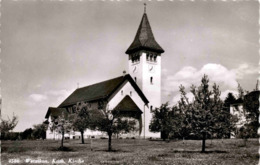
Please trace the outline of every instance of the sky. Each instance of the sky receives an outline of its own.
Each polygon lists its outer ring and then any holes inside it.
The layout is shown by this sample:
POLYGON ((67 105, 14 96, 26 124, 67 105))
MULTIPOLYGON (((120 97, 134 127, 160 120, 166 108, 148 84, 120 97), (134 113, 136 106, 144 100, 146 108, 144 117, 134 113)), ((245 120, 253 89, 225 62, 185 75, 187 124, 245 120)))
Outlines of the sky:
POLYGON ((222 92, 221 98, 225 98, 228 92, 233 92, 236 96, 238 82, 246 90, 251 91, 255 88, 259 69, 258 19, 259 11, 258 1, 193 1, 165 1, 161 2, 153 1, 89 1, 85 0, 79 1, 11 1, 3 0, 1 6, 1 31, 0 35, 1 41, 1 74, 2 117, 6 117, 14 114, 18 116, 19 122, 14 131, 22 131, 44 121, 48 107, 56 107, 78 87, 85 86, 116 77, 121 76, 123 71, 128 69, 128 58, 125 52, 132 42, 136 33, 142 17, 144 9, 143 2, 147 3, 146 12, 156 40, 165 51, 162 55, 162 103, 169 102, 173 105, 179 100, 179 84, 184 85, 189 97, 191 97, 189 90, 192 84, 199 86, 202 75, 207 74, 211 84, 218 83, 222 92))

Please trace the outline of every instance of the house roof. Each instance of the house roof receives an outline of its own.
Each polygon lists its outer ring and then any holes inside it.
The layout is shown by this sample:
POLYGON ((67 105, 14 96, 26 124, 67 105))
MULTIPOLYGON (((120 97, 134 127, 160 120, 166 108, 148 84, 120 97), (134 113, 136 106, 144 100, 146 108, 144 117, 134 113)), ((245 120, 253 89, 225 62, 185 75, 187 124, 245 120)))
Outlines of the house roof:
POLYGON ((67 112, 65 108, 61 108, 49 107, 47 112, 45 116, 45 118, 49 118, 50 115, 54 117, 57 117, 61 115, 63 111, 64 112, 67 113, 67 112))
POLYGON ((128 95, 124 97, 121 101, 115 108, 115 110, 124 111, 128 111, 133 112, 133 111, 142 113, 142 112, 132 99, 129 95, 128 95))
POLYGON ((260 94, 260 91, 258 90, 254 91, 253 91, 245 95, 245 99, 247 97, 254 97, 259 98, 260 94))
POLYGON ((76 104, 77 102, 84 101, 93 101, 103 99, 108 99, 125 81, 129 81, 130 83, 134 88, 145 103, 146 104, 150 103, 149 102, 143 93, 140 89, 136 84, 132 78, 128 73, 127 75, 118 77, 113 79, 108 80, 98 83, 77 89, 57 107, 62 108, 76 104))
POLYGON ((130 54, 131 53, 139 50, 143 50, 154 51, 159 53, 163 53, 164 51, 161 47, 156 41, 152 32, 152 30, 146 13, 144 13, 140 24, 133 42, 132 43, 128 49, 127 48, 126 54, 130 54))
POLYGON ((241 98, 236 99, 233 103, 230 104, 243 104, 243 99, 241 98))

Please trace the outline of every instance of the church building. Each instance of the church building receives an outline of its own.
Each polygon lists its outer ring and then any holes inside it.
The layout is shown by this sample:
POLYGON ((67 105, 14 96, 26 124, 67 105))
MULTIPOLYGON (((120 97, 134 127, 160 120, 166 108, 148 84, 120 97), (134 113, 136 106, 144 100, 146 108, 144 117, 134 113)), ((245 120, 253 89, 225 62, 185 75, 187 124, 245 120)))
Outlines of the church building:
MULTIPOLYGON (((160 133, 154 133, 149 131, 149 125, 152 118, 152 110, 157 107, 161 107, 161 56, 164 51, 156 41, 153 34, 146 12, 144 12, 134 40, 125 52, 128 57, 128 73, 118 77, 91 85, 77 89, 62 102, 57 108, 51 107, 48 110, 45 117, 49 122, 54 118, 58 116, 63 112, 69 113, 73 113, 73 106, 82 101, 89 104, 90 109, 98 110, 108 106, 111 110, 116 109, 130 118, 132 118, 137 121, 139 130, 137 132, 129 133, 127 136, 138 138, 160 138, 160 133)), ((47 139, 54 139, 62 137, 56 132, 51 130, 49 125, 46 135, 47 139)), ((86 130, 84 134, 85 137, 90 136, 102 136, 103 132, 86 130)), ((73 132, 68 135, 71 139, 81 135, 77 132, 73 132)))

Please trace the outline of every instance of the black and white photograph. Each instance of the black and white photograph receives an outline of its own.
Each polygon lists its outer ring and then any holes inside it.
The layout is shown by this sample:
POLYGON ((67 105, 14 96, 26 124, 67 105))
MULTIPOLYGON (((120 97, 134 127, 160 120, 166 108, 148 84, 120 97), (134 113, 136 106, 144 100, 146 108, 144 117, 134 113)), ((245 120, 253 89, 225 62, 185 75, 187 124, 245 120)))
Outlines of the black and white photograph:
POLYGON ((255 0, 1 0, 0 5, 0 115, 1 145, 1 165, 20 164, 62 164, 66 165, 89 164, 134 164, 138 165, 147 164, 206 165, 259 164, 259 90, 260 86, 259 49, 259 2, 255 0))

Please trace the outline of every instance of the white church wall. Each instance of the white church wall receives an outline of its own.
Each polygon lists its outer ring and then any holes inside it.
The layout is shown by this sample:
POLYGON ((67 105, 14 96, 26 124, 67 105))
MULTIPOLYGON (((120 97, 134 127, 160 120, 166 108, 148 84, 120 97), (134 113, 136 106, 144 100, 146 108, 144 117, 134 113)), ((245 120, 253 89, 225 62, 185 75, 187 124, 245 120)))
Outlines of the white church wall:
POLYGON ((129 82, 126 82, 128 83, 122 85, 119 89, 120 89, 113 97, 109 102, 109 109, 114 109, 126 95, 129 95, 139 108, 143 113, 142 114, 142 131, 140 136, 146 138, 152 137, 155 138, 159 138, 161 134, 157 133, 153 133, 149 131, 149 125, 152 118, 152 115, 149 108, 147 107, 141 98, 129 82), (132 92, 131 96, 130 93, 130 92, 132 92), (123 93, 120 92, 123 91, 123 93))
MULTIPOLYGON (((157 58, 156 62, 147 61, 146 58, 146 53, 142 53, 142 57, 141 57, 144 62, 143 65, 143 75, 142 73, 143 79, 142 84, 143 88, 142 90, 146 97, 148 98, 149 102, 149 109, 148 107, 145 114, 146 116, 146 123, 149 123, 145 126, 149 131, 149 126, 152 116, 151 110, 155 108, 161 106, 161 56, 157 56, 157 58), (151 76, 153 79, 152 84, 151 81, 151 76), (152 69, 151 71, 151 67, 153 67, 152 69), (152 109, 151 108, 152 105, 152 109)), ((160 138, 160 133, 156 133, 148 132, 147 136, 160 138)))
MULTIPOLYGON (((149 101, 149 107, 146 107, 144 116, 145 116, 145 125, 146 135, 144 136, 158 138, 160 137, 160 133, 153 133, 149 131, 149 125, 152 118, 151 107, 153 109, 161 106, 161 56, 157 56, 156 62, 150 61, 148 61, 146 55, 148 54, 145 52, 141 52, 140 60, 141 61, 135 65, 138 65, 138 71, 132 72, 134 71, 130 72, 130 73, 132 77, 137 77, 137 84, 149 101), (152 84, 151 81, 151 76, 152 78, 152 84)), ((130 59, 129 61, 129 71, 133 70, 133 65, 130 59)))
POLYGON ((142 80, 143 68, 143 64, 144 62, 142 57, 142 53, 140 51, 140 61, 132 62, 132 61, 130 58, 128 61, 128 72, 135 81, 139 88, 142 90, 143 85, 142 80))
POLYGON ((112 109, 116 107, 122 100, 125 96, 129 95, 131 98, 143 113, 142 116, 142 131, 140 135, 140 137, 144 137, 145 133, 144 132, 144 124, 145 126, 144 120, 145 122, 144 115, 144 108, 145 104, 141 98, 130 83, 127 81, 126 83, 122 84, 122 85, 116 93, 115 91, 115 94, 108 103, 109 109, 112 109))
MULTIPOLYGON (((48 120, 50 122, 48 127, 46 131, 46 139, 53 140, 57 140, 62 138, 62 135, 58 132, 54 130, 55 131, 51 131, 50 127, 52 126, 51 119, 51 115, 48 120)), ((105 133, 98 131, 87 129, 86 129, 84 133, 84 138, 88 138, 92 137, 99 138, 107 135, 105 134, 107 133, 105 133)), ((65 137, 69 137, 71 139, 77 139, 77 137, 81 137, 81 133, 80 132, 71 130, 69 133, 65 133, 64 135, 65 137)), ((94 105, 96 104, 91 104, 94 105)))
POLYGON ((143 64, 143 71, 144 69, 142 76, 143 76, 143 80, 142 82, 143 88, 142 90, 145 95, 148 99, 149 101, 149 105, 153 105, 153 107, 160 107, 161 105, 161 56, 157 56, 157 61, 155 62, 151 62, 146 60, 146 53, 142 53, 142 60, 146 61, 143 64), (151 81, 150 82, 152 76, 153 80, 151 84, 151 81), (152 69, 151 71, 151 67, 153 67, 152 69))
POLYGON ((111 99, 111 101, 110 99, 108 103, 109 105, 109 109, 112 109, 116 107, 125 96, 129 95, 131 98, 136 104, 139 108, 139 109, 143 111, 143 107, 145 103, 143 101, 141 98, 129 82, 128 81, 122 85, 119 89, 118 92, 114 92, 116 93, 111 99))
MULTIPOLYGON (((122 84, 120 88, 116 91, 114 95, 112 95, 108 103, 108 108, 111 109, 115 108, 125 96, 129 95, 142 112, 143 112, 141 116, 142 118, 142 131, 140 135, 140 137, 148 138, 151 137, 156 138, 160 137, 160 133, 153 133, 149 131, 149 125, 152 118, 152 114, 141 98, 130 83, 127 81, 123 84, 122 84)), ((105 136, 107 135, 99 131, 86 130, 83 137, 87 138, 91 136, 100 137, 105 136)), ((46 138, 49 139, 60 139, 61 135, 60 134, 56 132, 52 132, 48 129, 46 134, 46 138)), ((72 132, 68 135, 72 140, 74 135, 75 138, 76 136, 81 136, 79 132, 72 132)), ((97 103, 91 103, 91 108, 89 109, 96 108, 97 108, 97 103)), ((48 121, 51 121, 50 117, 48 121)))

